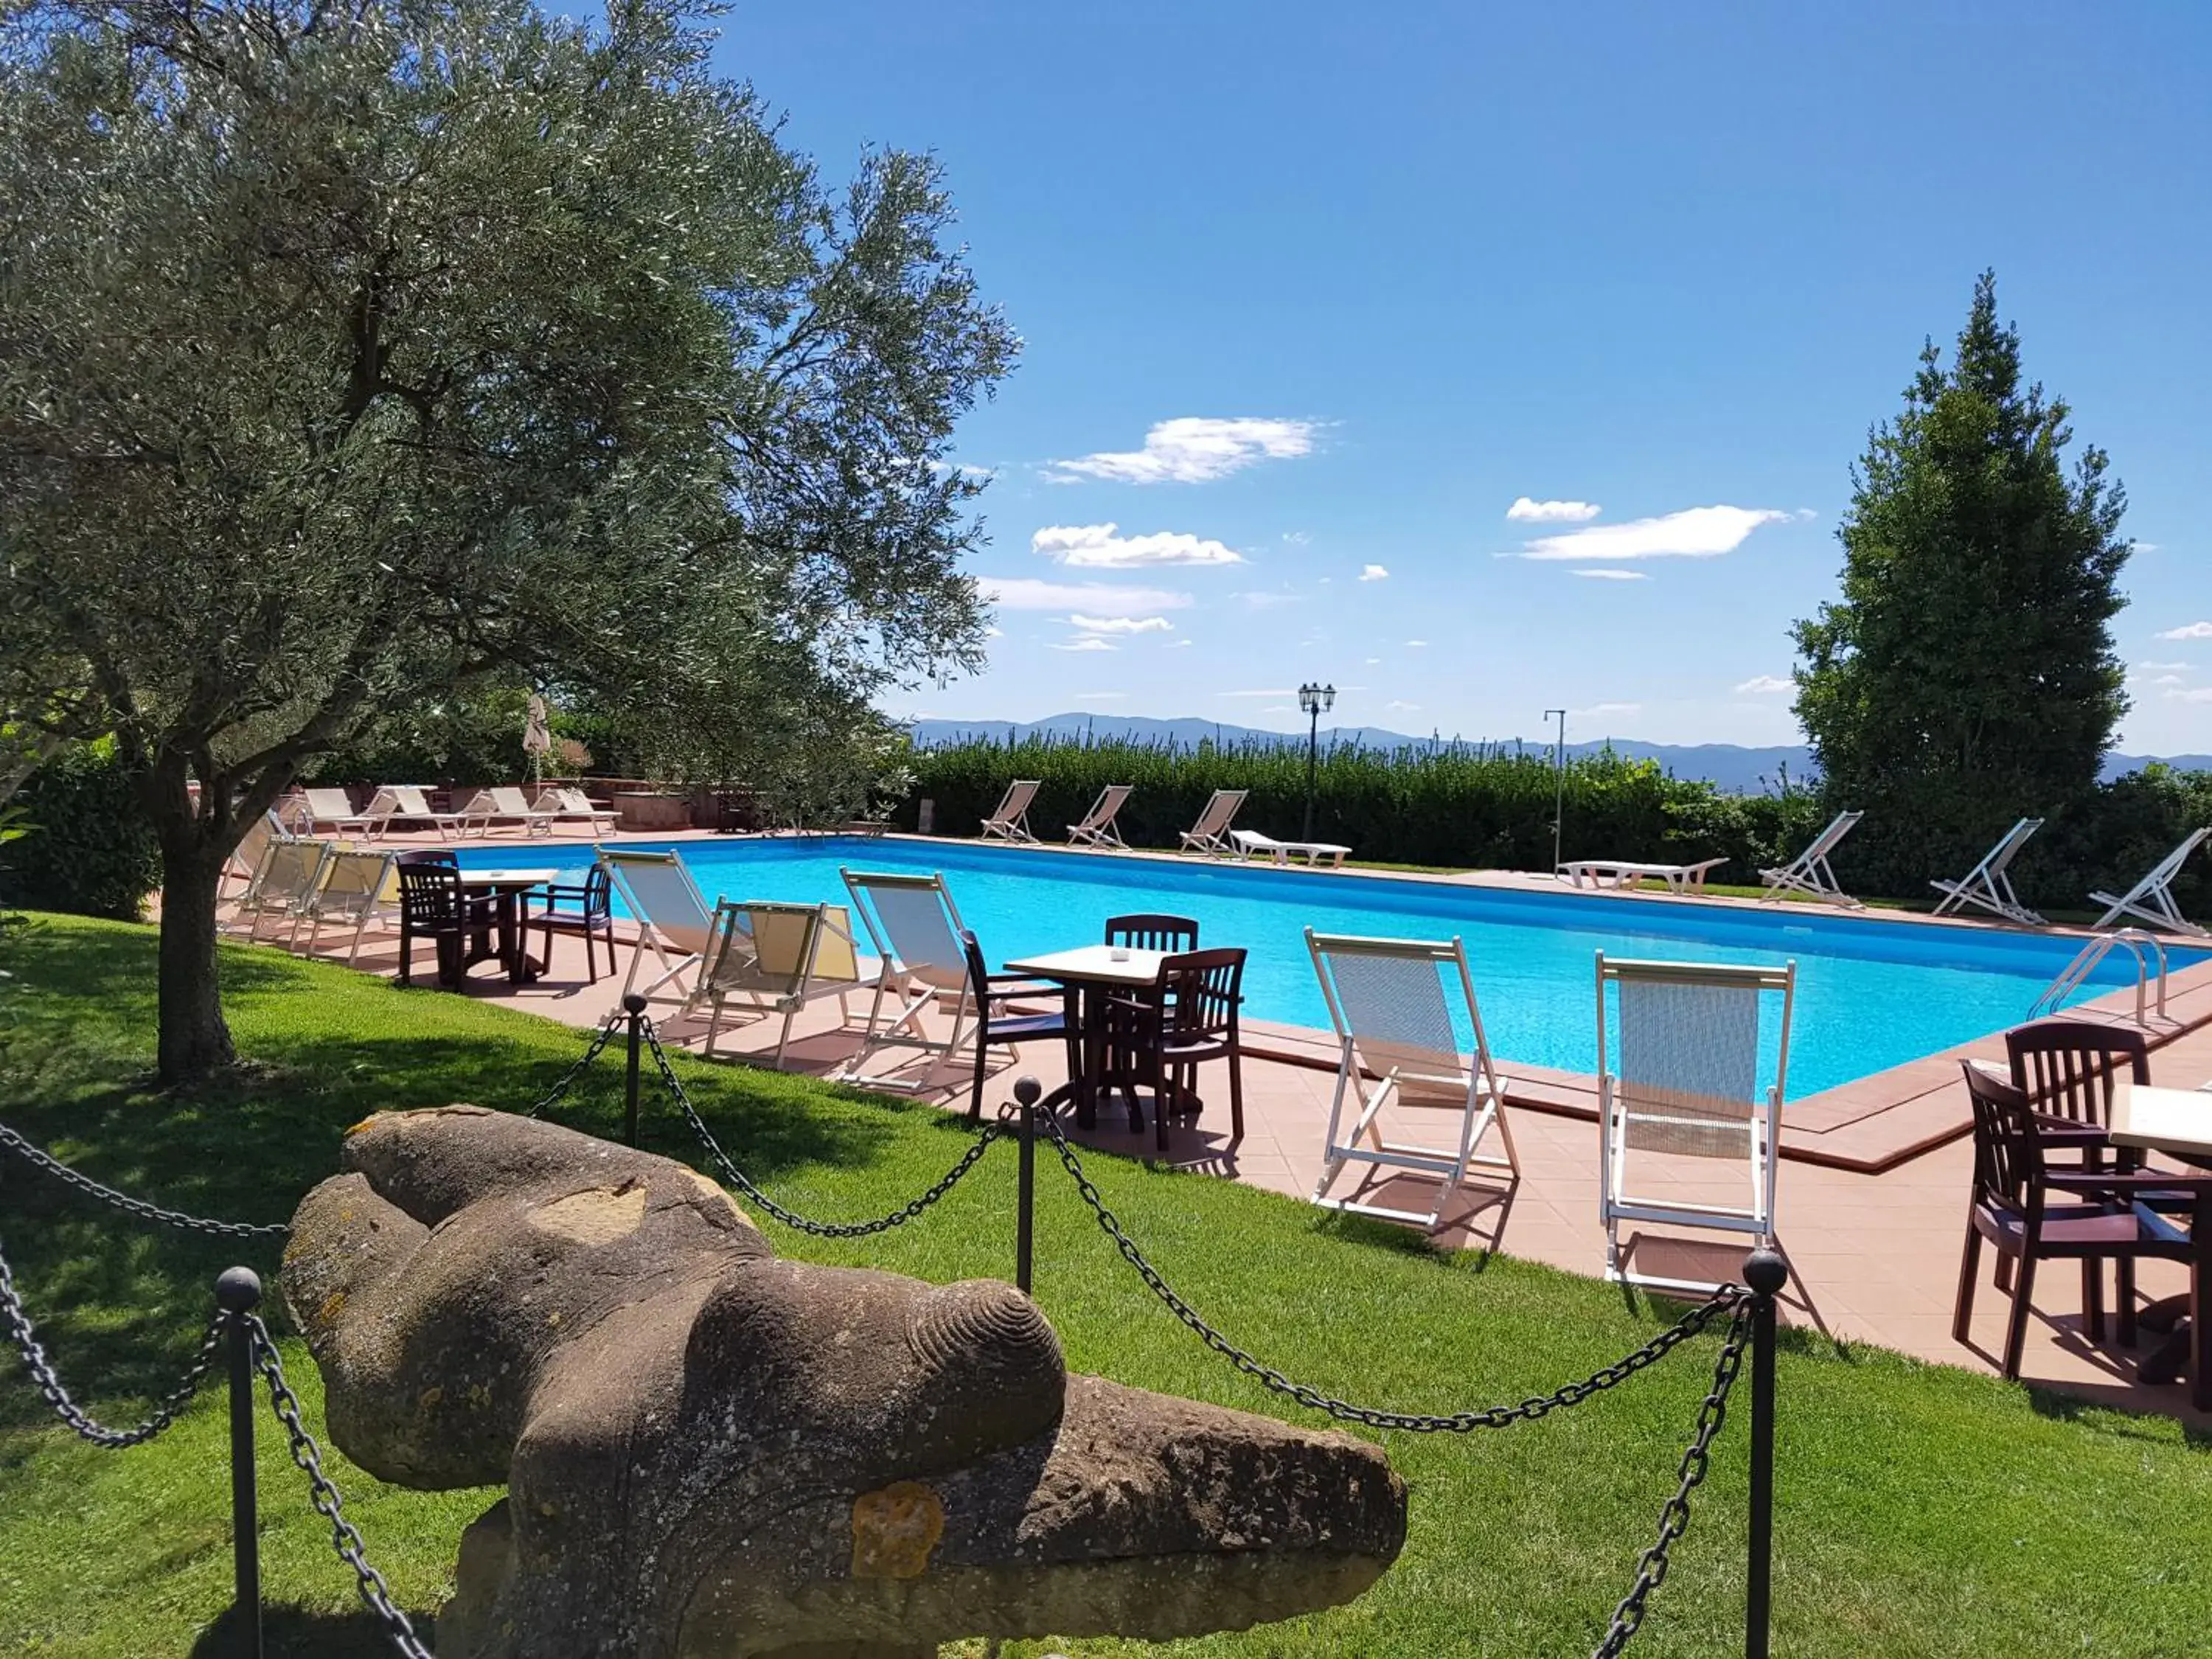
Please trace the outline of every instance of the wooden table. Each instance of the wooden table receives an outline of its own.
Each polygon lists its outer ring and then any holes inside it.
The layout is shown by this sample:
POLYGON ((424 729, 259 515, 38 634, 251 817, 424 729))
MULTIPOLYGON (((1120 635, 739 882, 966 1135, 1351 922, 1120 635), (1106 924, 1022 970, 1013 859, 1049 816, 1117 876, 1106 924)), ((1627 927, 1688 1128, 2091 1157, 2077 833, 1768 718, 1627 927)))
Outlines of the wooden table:
POLYGON ((528 955, 520 909, 525 894, 556 879, 561 872, 552 868, 526 869, 462 869, 459 880, 465 896, 489 900, 495 917, 492 927, 473 930, 459 969, 464 980, 470 967, 481 961, 499 960, 510 984, 526 984, 536 979, 542 969, 528 955))
MULTIPOLYGON (((1082 1073, 1048 1095, 1042 1103, 1050 1110, 1072 1099, 1076 1104, 1078 1126, 1086 1128, 1095 1126, 1097 1099, 1107 1058, 1103 1003, 1110 993, 1148 990, 1157 983, 1160 965, 1170 953, 1162 951, 1095 945, 1023 958, 1006 963, 1007 971, 1060 984, 1066 998, 1069 1020, 1081 1037, 1082 1073)), ((1142 1115, 1133 1096, 1130 1102, 1132 1131, 1143 1128, 1142 1115)))
MULTIPOLYGON (((2167 1153, 2201 1168, 2212 1169, 2212 1092, 2137 1085, 2124 1076, 2119 1079, 2112 1103, 2108 1139, 2116 1146, 2167 1153)), ((2158 1320, 2160 1313, 2184 1314, 2163 1344, 2142 1362, 2138 1373, 2154 1381, 2176 1380, 2186 1369, 2192 1327, 2205 1319, 2212 1284, 2204 1283, 2206 1269, 2192 1269, 2191 1291, 2185 1297, 2172 1298, 2145 1310, 2145 1321, 2158 1320)), ((2198 1200, 2191 1232, 2202 1246, 2206 1230, 2212 1230, 2212 1200, 2198 1200)), ((2212 1376, 2192 1376, 2192 1402, 2199 1410, 2212 1409, 2212 1376)))

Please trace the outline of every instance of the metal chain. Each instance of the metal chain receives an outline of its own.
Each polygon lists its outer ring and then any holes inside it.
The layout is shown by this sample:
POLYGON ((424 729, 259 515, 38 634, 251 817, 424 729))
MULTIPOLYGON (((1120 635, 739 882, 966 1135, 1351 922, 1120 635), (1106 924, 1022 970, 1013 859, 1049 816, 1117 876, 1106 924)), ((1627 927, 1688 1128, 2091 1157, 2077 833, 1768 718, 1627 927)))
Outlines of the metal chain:
POLYGON ((538 1118, 548 1109, 562 1100, 579 1077, 592 1066, 606 1046, 623 1016, 618 1010, 610 1013, 596 1031, 585 1053, 552 1086, 544 1095, 520 1115, 529 1118, 538 1118))
POLYGON ((3 1253, 0 1253, 0 1322, 4 1322, 37 1389, 64 1422, 83 1439, 103 1449, 118 1449, 145 1443, 166 1431, 193 1396, 216 1358, 227 1326, 228 1316, 219 1311, 211 1321, 206 1337, 183 1377, 143 1423, 127 1431, 105 1426, 85 1414, 70 1397, 35 1335, 33 1327, 23 1308, 3 1253))
POLYGON ((84 1175, 38 1147, 8 1126, 0 1123, 0 1146, 16 1152, 28 1162, 85 1193, 137 1217, 181 1229, 215 1236, 241 1238, 276 1237, 289 1235, 289 1223, 252 1224, 210 1219, 170 1210, 116 1191, 84 1175))
POLYGON ((243 1315, 249 1324, 255 1365, 265 1382, 274 1412, 287 1432, 292 1461, 308 1477, 313 1508, 331 1524, 332 1545, 340 1559, 354 1571, 361 1599, 394 1650, 407 1659, 432 1659, 404 1613, 392 1601, 386 1580, 366 1559, 364 1541, 357 1528, 343 1515, 341 1494, 322 1469, 319 1447, 302 1421, 299 1401, 285 1378, 277 1351, 258 1315, 243 1315))
POLYGON ((1738 1286, 1726 1286, 1620 1360, 1547 1395, 1528 1397, 1517 1404, 1436 1416, 1352 1405, 1292 1380, 1227 1340, 1171 1288, 1133 1241, 1087 1176, 1061 1125, 1048 1112, 1034 1114, 1103 1231, 1153 1293, 1211 1349, 1269 1389, 1339 1420, 1417 1433, 1460 1433, 1534 1420, 1613 1387, 1659 1360, 1677 1346, 1703 1331, 1719 1314, 1739 1306, 1749 1294, 1738 1286))
POLYGON ((856 1238, 882 1233, 915 1219, 943 1198, 978 1164, 1000 1132, 999 1124, 986 1121, 975 1141, 945 1176, 917 1198, 887 1215, 858 1223, 829 1223, 815 1220, 787 1209, 773 1200, 731 1161, 707 1127, 674 1072, 650 1019, 641 1023, 662 1080, 690 1125, 727 1181, 761 1209, 781 1223, 813 1237, 827 1238, 856 1238))
POLYGON ((1725 1342, 1716 1362, 1712 1387, 1701 1405, 1695 1432, 1680 1461, 1677 1489, 1662 1507, 1658 1538, 1640 1559, 1637 1577, 1628 1594, 1618 1606, 1605 1638, 1593 1652, 1593 1659, 1617 1659, 1643 1622, 1648 1600, 1668 1577, 1670 1547, 1686 1533, 1690 1521, 1690 1496, 1708 1473, 1710 1449, 1725 1419, 1727 1399, 1738 1375, 1747 1340, 1752 1316, 1748 1305, 1739 1305, 1731 1321, 1725 1342))

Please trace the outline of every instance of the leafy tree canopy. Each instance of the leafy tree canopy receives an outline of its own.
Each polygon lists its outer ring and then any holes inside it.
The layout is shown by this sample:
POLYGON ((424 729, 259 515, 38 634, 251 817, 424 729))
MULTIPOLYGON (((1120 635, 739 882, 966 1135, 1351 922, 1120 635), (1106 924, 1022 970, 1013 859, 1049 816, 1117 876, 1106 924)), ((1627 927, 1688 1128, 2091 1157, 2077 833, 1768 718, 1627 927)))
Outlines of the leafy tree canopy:
POLYGON ((1948 367, 1929 341, 1899 415, 1875 429, 1853 472, 1853 502, 1838 533, 1844 550, 1841 597, 1793 630, 1801 653, 1796 710, 1837 804, 1871 810, 1860 837, 1878 849, 1886 829, 1911 835, 1916 859, 1954 857, 2018 816, 2061 813, 2088 795, 2127 702, 2108 625, 2125 601, 2117 585, 2130 546, 2118 532, 2126 501, 2101 450, 2086 446, 2069 470, 2063 454, 2072 438, 2066 404, 2022 381, 2018 331, 1997 321, 1993 273, 1983 274, 1948 367))
POLYGON ((944 462, 953 422, 1010 368, 1018 342, 975 292, 936 164, 914 154, 871 152, 841 191, 787 147, 755 94, 710 73, 700 13, 684 0, 627 0, 591 27, 514 0, 59 0, 9 8, 0 50, 0 709, 11 722, 83 711, 85 688, 142 775, 165 859, 162 1070, 180 1076, 226 1060, 211 949, 215 874, 242 830, 304 763, 418 701, 517 681, 578 692, 610 713, 680 710, 702 752, 742 765, 751 710, 781 705, 854 708, 878 685, 976 661, 980 607, 957 559, 976 537, 972 483, 944 462))

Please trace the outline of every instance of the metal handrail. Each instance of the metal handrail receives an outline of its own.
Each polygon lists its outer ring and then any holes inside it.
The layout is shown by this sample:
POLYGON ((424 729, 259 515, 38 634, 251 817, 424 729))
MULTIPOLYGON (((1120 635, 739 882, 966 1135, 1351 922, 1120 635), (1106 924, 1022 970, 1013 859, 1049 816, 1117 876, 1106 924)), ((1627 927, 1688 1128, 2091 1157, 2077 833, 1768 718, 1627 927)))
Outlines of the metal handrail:
POLYGON ((2129 927, 2102 934, 2088 941, 2032 1005, 2027 1016, 2031 1020, 2057 1011, 2072 994, 2086 983, 2098 965, 2118 946, 2125 945, 2136 960, 2135 1024, 2147 1027, 2146 992, 2154 981, 2145 946, 2156 960, 2155 986, 2157 1017, 2166 1018, 2168 963, 2162 942, 2145 929, 2129 927))

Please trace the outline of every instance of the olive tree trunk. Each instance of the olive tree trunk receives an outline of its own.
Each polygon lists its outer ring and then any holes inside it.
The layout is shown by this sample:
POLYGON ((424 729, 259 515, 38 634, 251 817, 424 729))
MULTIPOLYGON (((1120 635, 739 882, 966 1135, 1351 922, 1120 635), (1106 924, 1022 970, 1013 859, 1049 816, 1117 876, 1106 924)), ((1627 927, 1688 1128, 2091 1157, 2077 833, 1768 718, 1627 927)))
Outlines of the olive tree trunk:
POLYGON ((195 800, 182 758, 172 753, 158 757, 142 780, 142 793, 161 848, 163 872, 158 959, 157 1074, 165 1086, 191 1082, 234 1063, 237 1055, 221 1001, 216 913, 222 869, 248 823, 289 780, 290 768, 255 778, 234 801, 233 780, 220 774, 206 778, 195 800))

